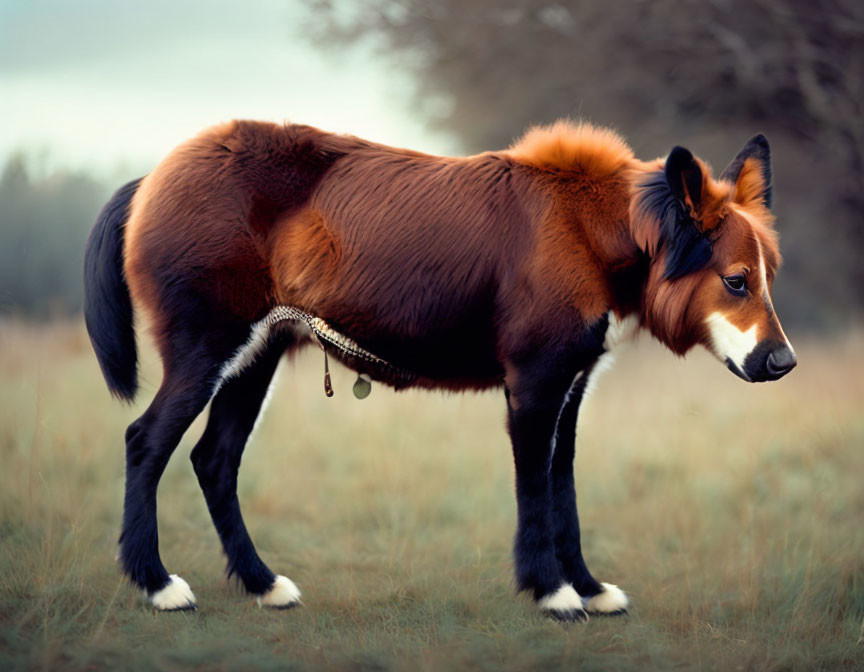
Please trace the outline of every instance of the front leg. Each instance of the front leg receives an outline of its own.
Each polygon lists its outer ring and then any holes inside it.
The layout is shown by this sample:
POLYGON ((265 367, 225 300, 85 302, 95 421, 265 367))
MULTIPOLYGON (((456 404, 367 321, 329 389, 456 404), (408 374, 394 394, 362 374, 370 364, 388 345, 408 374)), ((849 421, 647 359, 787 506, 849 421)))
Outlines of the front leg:
POLYGON ((556 553, 551 473, 556 428, 573 380, 573 363, 557 358, 545 358, 510 367, 507 396, 508 406, 508 425, 515 462, 518 521, 514 552, 516 582, 519 590, 530 591, 542 610, 553 618, 567 621, 584 620, 586 616, 582 599, 566 578, 556 553))
POLYGON ((576 375, 566 402, 558 419, 551 469, 553 523, 556 551, 565 578, 582 597, 587 612, 615 615, 625 613, 628 606, 627 596, 615 585, 598 582, 589 572, 582 553, 580 528, 574 482, 573 465, 578 411, 594 364, 576 375))

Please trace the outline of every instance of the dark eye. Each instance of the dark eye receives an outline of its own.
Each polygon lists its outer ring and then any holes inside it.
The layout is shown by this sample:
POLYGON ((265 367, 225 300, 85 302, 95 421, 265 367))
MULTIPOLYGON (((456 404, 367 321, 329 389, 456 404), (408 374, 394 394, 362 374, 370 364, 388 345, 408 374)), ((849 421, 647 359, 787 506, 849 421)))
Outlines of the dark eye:
POLYGON ((747 291, 746 276, 741 273, 730 275, 722 277, 724 284, 729 292, 736 296, 747 296, 747 291))

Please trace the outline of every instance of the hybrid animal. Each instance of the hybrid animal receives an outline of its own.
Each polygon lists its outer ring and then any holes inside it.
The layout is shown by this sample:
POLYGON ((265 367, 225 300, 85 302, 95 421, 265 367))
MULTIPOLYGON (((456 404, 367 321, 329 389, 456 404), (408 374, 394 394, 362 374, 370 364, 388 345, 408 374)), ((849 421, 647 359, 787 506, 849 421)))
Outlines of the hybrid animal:
POLYGON ((794 368, 797 361, 768 296, 781 259, 773 227, 770 150, 764 135, 754 136, 716 180, 705 163, 680 146, 656 161, 638 161, 624 141, 610 130, 564 121, 530 130, 509 149, 461 158, 431 156, 300 125, 235 121, 209 129, 175 149, 147 176, 123 186, 102 210, 86 248, 86 325, 108 387, 117 397, 130 401, 138 388, 133 310, 149 316, 165 375, 152 403, 126 431, 126 488, 119 559, 123 570, 159 610, 194 608, 196 598, 183 578, 167 572, 158 555, 156 485, 184 431, 212 399, 209 421, 190 457, 233 574, 262 605, 287 608, 298 603, 301 593, 291 580, 272 571, 257 554, 241 516, 236 487, 241 456, 282 354, 314 342, 358 372, 392 386, 455 390, 504 389, 514 459, 518 520, 514 554, 517 588, 530 592, 540 609, 558 620, 581 620, 588 612, 623 613, 629 600, 617 586, 595 580, 582 557, 572 464, 579 402, 600 361, 631 327, 645 329, 678 355, 702 344, 739 377, 750 382, 776 380, 794 368))

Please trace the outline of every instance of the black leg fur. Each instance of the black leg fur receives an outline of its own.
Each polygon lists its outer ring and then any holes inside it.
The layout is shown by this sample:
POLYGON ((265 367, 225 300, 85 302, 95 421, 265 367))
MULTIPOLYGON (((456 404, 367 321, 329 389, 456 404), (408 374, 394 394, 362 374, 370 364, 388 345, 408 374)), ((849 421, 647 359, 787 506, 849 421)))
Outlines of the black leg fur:
MULTIPOLYGON (((556 556, 551 516, 551 495, 549 473, 551 454, 551 440, 557 412, 557 405, 533 403, 513 406, 512 401, 508 406, 508 426, 512 441, 516 476, 516 491, 518 510, 518 519, 514 553, 517 589, 531 592, 536 600, 554 592, 562 585, 563 579, 556 556)), ((560 393, 559 404, 567 387, 556 390, 560 393)))
POLYGON ((178 330, 172 331, 171 342, 163 350, 164 379, 154 399, 143 415, 129 426, 126 433, 126 484, 122 530, 120 538, 120 560, 122 568, 132 581, 151 595, 168 585, 169 577, 159 557, 156 497, 158 483, 170 457, 185 432, 209 401, 221 367, 243 342, 246 331, 240 333, 218 332, 214 329, 204 337, 178 330))
POLYGON ((243 451, 258 416, 284 348, 273 345, 250 366, 235 378, 226 382, 213 399, 207 427, 190 455, 193 465, 227 558, 227 573, 238 577, 248 592, 258 595, 265 594, 273 585, 276 576, 259 557, 244 524, 237 495, 237 478, 243 451))
MULTIPOLYGON (((511 384, 508 394, 508 427, 512 441, 516 474, 516 491, 518 507, 518 522, 514 553, 517 588, 531 591, 537 601, 549 596, 568 583, 556 550, 557 523, 554 515, 553 484, 551 473, 555 450, 553 438, 576 374, 591 364, 602 351, 602 336, 606 326, 604 322, 598 324, 596 329, 588 329, 579 341, 519 362, 511 362, 511 384)), ((578 608, 568 620, 575 620, 583 612, 578 608)))
POLYGON ((602 587, 589 572, 582 554, 580 532, 574 483, 573 464, 575 452, 575 435, 579 408, 591 369, 589 367, 576 383, 567 404, 562 410, 559 420, 551 471, 553 508, 552 513, 556 553, 565 578, 583 598, 590 597, 602 591, 602 587))
POLYGON ((203 382, 208 376, 202 375, 195 385, 187 384, 168 374, 150 406, 142 416, 129 426, 126 435, 126 490, 124 502, 123 525, 120 541, 120 557, 123 569, 134 583, 151 594, 165 587, 169 582, 169 577, 159 557, 156 509, 156 495, 158 483, 170 457, 185 431, 206 405, 210 396, 210 388, 203 382))

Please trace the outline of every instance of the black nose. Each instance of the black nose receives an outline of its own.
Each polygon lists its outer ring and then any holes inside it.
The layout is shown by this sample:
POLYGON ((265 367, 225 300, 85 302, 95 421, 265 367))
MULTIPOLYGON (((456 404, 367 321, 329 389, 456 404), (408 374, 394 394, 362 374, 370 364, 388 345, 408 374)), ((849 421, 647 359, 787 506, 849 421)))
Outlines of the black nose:
POLYGON ((785 345, 772 351, 769 355, 766 362, 766 368, 769 375, 772 380, 777 380, 793 369, 797 363, 797 359, 793 351, 785 345))

